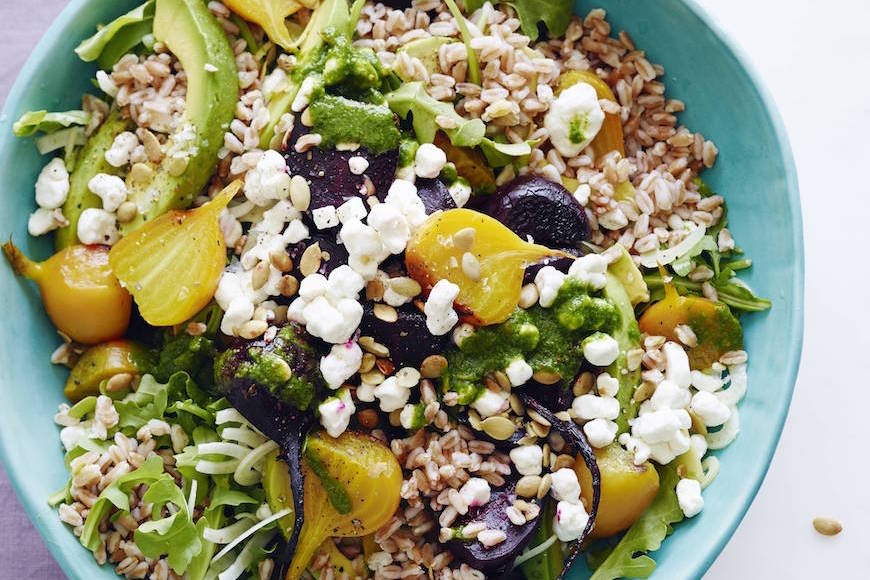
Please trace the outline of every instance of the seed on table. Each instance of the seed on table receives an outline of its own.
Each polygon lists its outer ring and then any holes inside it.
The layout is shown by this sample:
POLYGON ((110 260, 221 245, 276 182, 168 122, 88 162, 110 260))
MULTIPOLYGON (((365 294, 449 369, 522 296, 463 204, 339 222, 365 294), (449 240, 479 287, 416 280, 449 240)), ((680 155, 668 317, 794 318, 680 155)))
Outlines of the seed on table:
POLYGON ((127 223, 133 220, 138 213, 138 207, 134 202, 130 201, 123 202, 118 208, 117 213, 118 222, 127 223))
POLYGON ((818 517, 813 520, 813 525, 816 531, 821 534, 827 536, 834 536, 838 534, 842 531, 843 527, 841 523, 835 519, 824 517, 818 517))
POLYGON ((542 478, 536 475, 526 475, 519 479, 516 485, 515 491, 518 496, 529 498, 536 497, 542 478))
POLYGON ((320 267, 322 258, 319 243, 314 243, 306 248, 300 259, 299 269, 303 276, 308 276, 316 272, 320 267))
POLYGON ((293 262, 289 255, 284 251, 277 251, 277 250, 270 253, 270 263, 282 273, 290 272, 293 268, 293 262))
POLYGON ((376 303, 373 307, 373 314, 379 319, 385 322, 391 323, 396 322, 398 318, 398 314, 395 308, 386 304, 376 303))
POLYGON ((375 428, 378 423, 378 416, 377 412, 373 409, 363 409, 357 413, 357 418, 359 422, 362 427, 370 430, 375 428))
POLYGON ((261 289, 265 285, 269 278, 270 272, 269 264, 261 261, 257 263, 252 272, 251 279, 251 285, 254 291, 261 289))
POLYGON ((516 427, 512 421, 502 416, 492 416, 482 421, 481 425, 484 432, 494 439, 501 441, 508 440, 514 434, 516 427))
POLYGON ((481 268, 478 260, 471 252, 465 252, 462 257, 462 269, 464 274, 471 280, 476 282, 480 280, 481 274, 481 268))
POLYGON ((443 355, 430 355, 424 359, 421 365, 421 374, 424 378, 431 379, 439 378, 448 367, 448 361, 443 355))
POLYGON ((464 251, 470 250, 473 246, 475 241, 476 231, 474 227, 466 227, 456 232, 453 237, 454 246, 458 249, 464 251))
POLYGON ((295 175, 291 178, 290 187, 290 196, 293 207, 299 211, 307 211, 310 205, 311 196, 310 195, 310 187, 305 178, 300 175, 295 175))
POLYGON ((293 275, 285 275, 281 277, 278 285, 278 289, 280 294, 285 297, 292 297, 297 293, 299 286, 298 280, 293 275))

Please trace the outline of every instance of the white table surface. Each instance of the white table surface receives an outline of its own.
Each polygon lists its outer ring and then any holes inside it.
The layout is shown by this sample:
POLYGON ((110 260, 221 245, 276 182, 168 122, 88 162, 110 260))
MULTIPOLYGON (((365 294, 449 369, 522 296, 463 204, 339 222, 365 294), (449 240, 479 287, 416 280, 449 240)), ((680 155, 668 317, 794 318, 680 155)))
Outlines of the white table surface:
MULTIPOLYGON (((868 448, 862 437, 870 383, 861 365, 870 355, 870 278, 863 236, 867 234, 870 211, 870 186, 861 173, 870 163, 870 82, 868 76, 870 2, 862 0, 699 0, 749 57, 778 104, 792 142, 800 179, 806 243, 806 330, 803 359, 788 422, 768 476, 742 524, 705 578, 716 580, 743 578, 870 578, 864 557, 870 554, 870 470, 863 454, 868 448), (815 534, 811 522, 816 516, 832 516, 843 522, 844 532, 832 539, 815 534)), ((0 578, 61 579, 62 573, 50 559, 0 469, 0 578)), ((65 2, 61 0, 22 1, 0 0, 0 22, 4 23, 3 55, 0 59, 0 93, 4 98, 27 54, 65 2)))

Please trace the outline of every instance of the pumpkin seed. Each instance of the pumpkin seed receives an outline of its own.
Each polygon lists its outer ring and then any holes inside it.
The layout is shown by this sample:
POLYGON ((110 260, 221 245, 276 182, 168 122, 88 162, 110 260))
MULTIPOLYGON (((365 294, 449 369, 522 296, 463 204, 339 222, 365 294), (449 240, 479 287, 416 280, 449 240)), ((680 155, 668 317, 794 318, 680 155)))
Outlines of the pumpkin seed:
POLYGON ((550 427, 541 424, 537 422, 530 423, 532 430, 537 436, 543 438, 548 436, 550 430, 550 427))
POLYGON ((261 289, 265 285, 269 278, 270 272, 269 264, 261 261, 257 263, 252 272, 251 281, 251 285, 254 291, 261 289))
POLYGON ((128 387, 129 387, 133 379, 133 375, 130 373, 118 373, 113 376, 106 382, 105 391, 109 393, 116 393, 122 391, 128 387))
POLYGON ((841 523, 833 518, 822 517, 818 517, 813 520, 813 525, 816 531, 821 534, 827 536, 833 536, 838 534, 842 531, 843 527, 841 523))
POLYGON ((299 286, 298 280, 293 275, 283 275, 279 282, 278 289, 280 294, 285 297, 292 297, 297 293, 299 286))
POLYGON ((516 415, 521 416, 525 414, 525 409, 521 401, 517 395, 511 393, 509 400, 511 409, 516 415))
POLYGON ((372 370, 376 363, 376 358, 373 354, 369 353, 364 353, 362 359, 361 365, 359 371, 360 374, 364 374, 372 370))
POLYGON ((510 392, 512 386, 510 381, 506 374, 503 371, 499 370, 493 373, 494 378, 503 391, 510 392))
POLYGON ((397 372, 396 375, 397 383, 401 386, 407 388, 411 388, 417 385, 420 381, 421 376, 420 372, 413 368, 409 367, 404 367, 397 372))
POLYGON ((515 490, 517 495, 521 497, 525 497, 529 498, 536 497, 542 478, 536 475, 527 475, 520 478, 517 483, 515 490))
POLYGON ((397 293, 407 297, 413 297, 419 295, 422 290, 420 284, 410 277, 403 276, 403 277, 390 278, 389 282, 390 288, 397 293))
POLYGON ((377 412, 373 409, 363 409, 357 413, 357 418, 361 426, 369 430, 374 429, 377 425, 378 421, 378 417, 377 412))
POLYGON ((120 223, 127 223, 133 220, 138 213, 138 207, 134 202, 126 201, 120 205, 117 211, 117 217, 120 223))
POLYGON ((291 271, 293 268, 293 262, 289 255, 284 251, 274 251, 270 253, 270 261, 273 266, 281 272, 284 273, 291 271))
POLYGON ((558 419, 564 421, 571 421, 572 418, 570 413, 567 411, 560 411, 554 414, 554 416, 558 419))
POLYGON ((189 158, 185 156, 173 156, 168 165, 167 169, 169 174, 174 177, 178 177, 185 173, 189 163, 189 158))
POLYGON ((495 379, 492 373, 488 373, 484 378, 484 383, 488 390, 492 391, 497 393, 501 391, 501 387, 495 379))
POLYGON ((400 415, 402 410, 395 410, 389 414, 389 421, 391 426, 396 427, 401 426, 400 415))
POLYGON ((261 320, 252 320, 243 324, 239 330, 239 336, 245 339, 251 340, 260 336, 268 329, 268 323, 261 320))
POLYGON ((654 392, 655 392, 656 386, 653 382, 645 381, 638 386, 635 391, 633 396, 633 400, 638 404, 650 399, 654 392))
POLYGON ((145 129, 142 134, 144 150, 148 159, 154 163, 159 163, 162 161, 164 154, 162 146, 154 134, 149 130, 145 129))
POLYGON ((367 352, 371 353, 380 358, 386 358, 390 356, 389 350, 387 347, 375 341, 373 337, 369 336, 361 336, 358 342, 361 348, 367 352))
POLYGON ((376 303, 373 307, 373 312, 376 317, 381 320, 388 323, 393 323, 397 321, 398 317, 396 309, 386 304, 376 303))
POLYGON ((561 454, 556 457, 553 470, 556 471, 563 468, 573 468, 575 461, 574 457, 570 455, 566 454, 561 454))
POLYGON ((545 443, 542 448, 542 465, 549 465, 550 461, 551 452, 549 444, 545 443))
POLYGON ((388 359, 380 358, 382 359, 377 359, 376 364, 377 368, 386 376, 391 375, 395 369, 395 365, 388 359))
POLYGON ((481 424, 484 432, 494 439, 501 441, 508 440, 514 433, 516 428, 513 422, 506 418, 501 416, 493 416, 484 420, 481 424))
POLYGON ((482 431, 482 422, 479 413, 473 409, 468 410, 469 423, 474 430, 478 431, 482 431))
POLYGON ((309 207, 311 198, 310 193, 310 187, 305 178, 300 175, 296 175, 291 178, 290 189, 290 194, 291 202, 294 208, 301 212, 307 211, 309 207))
POLYGON ((384 374, 379 371, 381 370, 375 370, 373 369, 361 375, 362 381, 366 383, 374 386, 379 385, 384 382, 385 378, 384 374))
POLYGON ((594 382, 594 378, 591 372, 586 371, 579 376, 573 387, 573 395, 576 397, 589 393, 594 382))
POLYGON ((545 370, 541 370, 534 373, 532 378, 537 382, 546 385, 551 385, 558 382, 562 379, 561 374, 545 370))
POLYGON ((448 362, 444 356, 440 355, 430 355, 423 360, 420 371, 423 377, 430 379, 439 378, 447 368, 448 362))
POLYGON ((536 423, 548 427, 552 426, 548 420, 532 409, 527 411, 527 416, 536 423))
POLYGON ((547 473, 542 477, 538 487, 536 496, 538 499, 542 499, 546 496, 549 491, 552 484, 552 478, 551 474, 547 473))

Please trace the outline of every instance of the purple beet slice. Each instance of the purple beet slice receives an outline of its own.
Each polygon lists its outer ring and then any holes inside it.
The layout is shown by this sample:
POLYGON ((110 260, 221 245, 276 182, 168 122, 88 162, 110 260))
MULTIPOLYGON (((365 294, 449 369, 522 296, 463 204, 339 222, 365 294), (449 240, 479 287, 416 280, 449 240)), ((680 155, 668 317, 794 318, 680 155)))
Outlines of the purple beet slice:
POLYGON ((322 259, 321 264, 317 272, 327 277, 336 268, 348 262, 348 254, 344 245, 338 243, 333 236, 326 233, 314 232, 310 238, 296 244, 289 246, 287 250, 289 255, 293 262, 293 268, 290 273, 295 276, 301 281, 304 277, 299 270, 300 259, 306 248, 314 243, 318 243, 322 252, 329 255, 329 260, 322 259))
POLYGON ((398 149, 376 155, 363 146, 354 151, 325 150, 315 147, 301 153, 295 151, 293 145, 300 136, 310 131, 297 121, 283 154, 290 175, 301 175, 309 182, 311 197, 310 210, 331 205, 338 207, 353 196, 366 198, 368 193, 365 184, 366 177, 370 180, 376 193, 385 195, 394 178, 398 162, 398 149), (365 172, 360 176, 351 172, 348 163, 351 158, 356 156, 363 157, 369 164, 365 172))
POLYGON ((388 322, 380 319, 374 314, 373 303, 367 302, 364 306, 364 311, 360 326, 360 335, 371 336, 389 349, 392 362, 399 368, 406 366, 418 368, 424 359, 433 354, 441 354, 444 350, 450 335, 434 336, 428 331, 425 315, 411 303, 397 308, 398 319, 394 322, 388 322))
MULTIPOLYGON (((431 179, 417 178, 415 182, 417 193, 424 205, 427 215, 436 212, 434 211, 453 209, 457 207, 446 185, 440 180, 436 178, 431 179)), ((378 197, 382 202, 386 196, 387 191, 378 191, 378 197)))
MULTIPOLYGON (((468 513, 457 521, 455 525, 460 527, 473 522, 485 523, 487 529, 504 531, 507 537, 503 542, 488 548, 476 540, 466 540, 456 539, 449 542, 448 547, 457 559, 479 570, 491 570, 509 563, 516 557, 533 538, 541 518, 538 517, 520 526, 515 525, 506 517, 505 509, 512 506, 517 499, 515 491, 517 478, 513 477, 500 488, 492 490, 489 502, 481 506, 469 508, 468 513)), ((497 574, 491 577, 501 577, 497 574)))
POLYGON ((522 238, 531 236, 536 243, 555 248, 580 248, 582 242, 590 237, 590 229, 585 210, 563 186, 538 176, 528 175, 519 177, 501 187, 481 204, 481 210, 504 224, 522 238))

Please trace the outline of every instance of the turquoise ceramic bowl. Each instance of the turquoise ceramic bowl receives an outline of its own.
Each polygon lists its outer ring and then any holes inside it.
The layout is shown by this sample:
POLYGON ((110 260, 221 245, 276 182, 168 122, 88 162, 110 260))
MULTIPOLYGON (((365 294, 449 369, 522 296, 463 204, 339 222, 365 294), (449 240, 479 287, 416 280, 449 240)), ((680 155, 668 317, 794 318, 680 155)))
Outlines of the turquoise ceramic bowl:
MULTIPOLYGON (((705 493, 706 506, 701 515, 681 525, 654 556, 658 564, 655 579, 699 578, 720 552, 750 505, 769 465, 786 416, 799 363, 803 321, 803 250, 798 184, 788 141, 774 105, 740 56, 696 5, 685 0, 597 0, 579 5, 579 12, 602 4, 616 30, 627 30, 639 46, 647 50, 651 61, 664 64, 669 96, 684 100, 688 107, 680 121, 715 141, 721 153, 715 169, 703 176, 728 199, 730 224, 738 242, 756 262, 745 280, 774 303, 771 311, 746 318, 746 347, 750 354, 749 391, 741 406, 741 433, 738 440, 720 454, 722 472, 705 493)), ((46 498, 67 480, 56 426, 52 423, 67 371, 47 363, 59 341, 32 284, 14 277, 5 263, 0 265, 0 288, 5 316, 0 332, 0 457, 29 515, 64 571, 72 578, 113 578, 112 569, 98 570, 92 558, 46 503, 46 498)), ((0 118, 0 168, 4 193, 0 202, 0 238, 12 235, 28 255, 42 258, 51 254, 49 239, 33 240, 27 236, 27 215, 33 210, 33 185, 43 162, 30 139, 16 139, 10 125, 24 111, 34 109, 62 110, 79 107, 80 94, 89 89, 94 67, 79 61, 72 52, 78 41, 92 33, 96 24, 112 18, 134 3, 73 0, 48 30, 19 75, 0 118)), ((586 577, 585 569, 572 572, 574 580, 586 577)))

